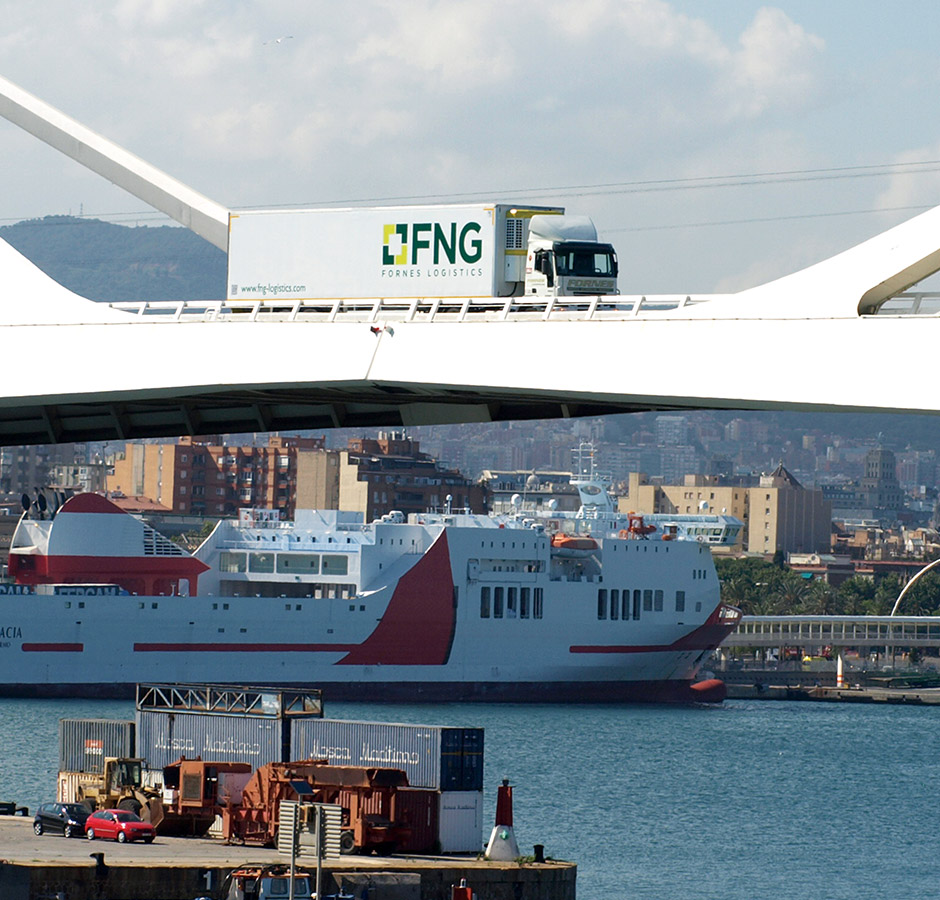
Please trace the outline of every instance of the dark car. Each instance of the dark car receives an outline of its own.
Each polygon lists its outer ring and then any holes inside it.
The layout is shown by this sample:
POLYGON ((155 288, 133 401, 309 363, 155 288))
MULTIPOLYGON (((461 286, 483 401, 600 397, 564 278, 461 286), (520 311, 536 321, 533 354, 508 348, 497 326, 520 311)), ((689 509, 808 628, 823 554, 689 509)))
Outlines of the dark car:
POLYGON ((85 822, 84 830, 87 838, 92 841, 97 838, 112 839, 122 843, 140 839, 147 843, 153 843, 155 832, 153 826, 149 823, 145 822, 137 815, 126 810, 118 809, 110 809, 93 812, 85 822))
POLYGON ((68 803, 48 803, 40 806, 34 818, 33 830, 38 836, 46 833, 63 835, 67 837, 80 837, 84 832, 84 825, 90 814, 90 810, 82 804, 68 803))

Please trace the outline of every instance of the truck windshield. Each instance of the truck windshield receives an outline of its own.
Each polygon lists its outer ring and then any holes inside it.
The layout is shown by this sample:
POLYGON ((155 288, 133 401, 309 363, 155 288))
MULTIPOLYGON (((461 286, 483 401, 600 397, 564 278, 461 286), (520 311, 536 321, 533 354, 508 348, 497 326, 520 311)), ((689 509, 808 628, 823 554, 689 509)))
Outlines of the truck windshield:
POLYGON ((604 277, 617 277, 617 263, 613 248, 608 245, 600 245, 588 244, 584 245, 559 243, 554 245, 556 271, 559 276, 604 277))

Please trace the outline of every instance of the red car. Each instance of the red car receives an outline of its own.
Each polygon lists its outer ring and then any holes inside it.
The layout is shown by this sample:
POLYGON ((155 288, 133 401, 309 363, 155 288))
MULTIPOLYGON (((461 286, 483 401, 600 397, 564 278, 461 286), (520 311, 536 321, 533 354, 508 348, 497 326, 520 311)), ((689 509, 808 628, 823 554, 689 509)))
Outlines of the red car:
POLYGON ((154 827, 149 823, 145 822, 137 815, 128 811, 119 809, 97 810, 86 820, 84 829, 86 837, 90 840, 99 838, 116 840, 121 843, 140 839, 147 843, 152 843, 155 836, 154 827))

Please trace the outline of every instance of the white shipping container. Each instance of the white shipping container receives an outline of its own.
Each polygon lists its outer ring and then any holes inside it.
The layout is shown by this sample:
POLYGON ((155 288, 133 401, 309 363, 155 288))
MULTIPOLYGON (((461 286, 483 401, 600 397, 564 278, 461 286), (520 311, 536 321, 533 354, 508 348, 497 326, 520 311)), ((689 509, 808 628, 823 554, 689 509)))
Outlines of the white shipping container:
POLYGON ((483 847, 483 791, 448 791, 440 793, 439 832, 441 853, 479 853, 483 847))
POLYGON ((360 299, 364 298, 510 296, 525 278, 526 233, 532 213, 562 213, 562 207, 518 207, 507 204, 486 203, 469 205, 331 209, 259 210, 230 215, 228 262, 228 299, 243 300, 360 299))

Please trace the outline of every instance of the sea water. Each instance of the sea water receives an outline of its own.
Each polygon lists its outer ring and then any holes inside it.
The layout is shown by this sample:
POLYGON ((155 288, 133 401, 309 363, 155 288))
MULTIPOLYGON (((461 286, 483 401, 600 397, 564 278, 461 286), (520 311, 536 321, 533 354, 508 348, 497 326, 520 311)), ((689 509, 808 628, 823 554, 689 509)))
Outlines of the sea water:
MULTIPOLYGON (((445 704, 441 705, 327 704, 329 717, 485 728, 485 840, 493 823, 497 785, 506 776, 514 786, 515 832, 523 855, 542 843, 548 856, 578 862, 578 900, 617 898, 715 898, 719 900, 754 900, 758 898, 924 898, 940 896, 937 799, 940 782, 940 707, 764 701, 731 701, 712 707, 445 704)), ((134 718, 131 702, 0 699, 0 797, 33 808, 54 798, 57 763, 57 724, 59 717, 134 718)))

